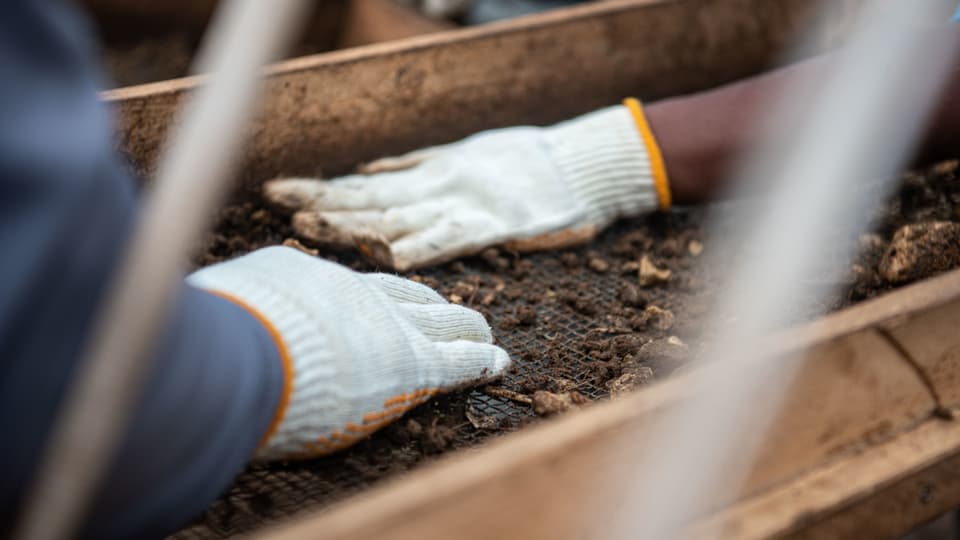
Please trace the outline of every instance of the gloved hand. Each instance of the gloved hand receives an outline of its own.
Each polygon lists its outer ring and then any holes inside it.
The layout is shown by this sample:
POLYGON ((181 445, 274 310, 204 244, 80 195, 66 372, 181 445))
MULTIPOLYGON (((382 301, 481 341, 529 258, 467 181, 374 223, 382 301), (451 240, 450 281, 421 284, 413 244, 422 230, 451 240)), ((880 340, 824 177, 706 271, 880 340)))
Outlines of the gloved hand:
POLYGON ((623 106, 609 107, 547 128, 515 127, 480 133, 457 143, 420 150, 404 156, 380 160, 365 167, 366 175, 352 175, 325 182, 313 179, 281 179, 268 182, 264 192, 268 200, 295 213, 292 221, 295 232, 310 241, 356 247, 382 265, 401 270, 449 260, 499 243, 518 251, 549 249, 588 241, 618 217, 640 214, 658 208, 669 209, 670 197, 663 161, 638 102, 628 99, 623 106))
POLYGON ((268 330, 275 341, 285 370, 286 381, 280 408, 258 454, 259 459, 305 458, 327 454, 355 443, 437 393, 499 376, 509 364, 508 354, 492 344, 490 328, 480 313, 448 302, 426 286, 391 275, 359 273, 286 247, 271 247, 194 272, 187 279, 190 284, 226 298, 251 312, 268 330))

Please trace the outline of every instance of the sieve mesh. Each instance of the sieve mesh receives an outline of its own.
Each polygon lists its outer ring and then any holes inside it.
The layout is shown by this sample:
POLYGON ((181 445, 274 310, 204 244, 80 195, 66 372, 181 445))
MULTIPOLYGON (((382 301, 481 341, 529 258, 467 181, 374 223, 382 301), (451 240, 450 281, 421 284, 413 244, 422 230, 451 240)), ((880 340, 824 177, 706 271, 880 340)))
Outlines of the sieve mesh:
MULTIPOLYGON (((625 305, 619 300, 624 284, 637 284, 637 271, 628 264, 647 251, 674 271, 669 286, 641 290, 648 302, 677 313, 677 324, 669 333, 684 333, 683 323, 693 325, 702 312, 698 280, 686 248, 688 240, 700 236, 701 213, 675 213, 620 223, 590 245, 565 251, 524 255, 490 254, 424 271, 413 277, 437 288, 444 296, 459 295, 464 304, 482 311, 491 322, 496 341, 512 355, 515 368, 494 386, 526 395, 540 389, 559 391, 574 389, 592 400, 607 398, 606 383, 620 374, 618 362, 604 355, 611 337, 636 334, 645 340, 666 335, 663 330, 631 328, 631 320, 642 313, 642 306, 625 305), (524 309, 534 309, 537 317, 530 325, 518 322, 524 309), (590 258, 606 261, 611 267, 603 273, 589 267, 590 258)), ((434 421, 444 425, 445 445, 430 444, 430 437, 410 437, 402 420, 345 451, 316 460, 251 467, 238 477, 233 486, 191 525, 171 537, 180 540, 223 538, 257 529, 274 520, 307 509, 316 510, 361 491, 386 478, 401 474, 440 452, 475 447, 496 436, 522 428, 537 419, 530 406, 475 389, 440 397, 407 414, 427 429, 434 421), (477 429, 466 417, 467 411, 496 425, 493 429, 477 429)))

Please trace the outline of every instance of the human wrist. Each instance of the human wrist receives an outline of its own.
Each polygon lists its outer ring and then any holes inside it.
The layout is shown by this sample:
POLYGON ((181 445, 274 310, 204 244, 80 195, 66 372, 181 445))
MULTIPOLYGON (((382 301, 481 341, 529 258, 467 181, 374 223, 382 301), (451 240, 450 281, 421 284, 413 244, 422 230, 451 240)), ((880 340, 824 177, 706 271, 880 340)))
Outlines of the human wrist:
POLYGON ((724 166, 717 164, 725 161, 723 143, 711 140, 711 135, 701 133, 697 117, 686 105, 686 98, 681 97, 653 103, 645 108, 646 117, 651 131, 657 139, 665 167, 669 172, 669 179, 673 202, 681 204, 695 204, 705 202, 711 199, 713 193, 711 187, 718 183, 719 171, 724 166))

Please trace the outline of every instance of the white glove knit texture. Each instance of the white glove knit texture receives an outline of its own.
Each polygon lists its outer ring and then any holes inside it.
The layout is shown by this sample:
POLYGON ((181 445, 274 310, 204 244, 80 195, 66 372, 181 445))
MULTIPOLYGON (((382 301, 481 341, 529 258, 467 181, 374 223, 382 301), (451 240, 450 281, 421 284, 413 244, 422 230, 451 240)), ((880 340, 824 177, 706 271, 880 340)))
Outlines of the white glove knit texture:
POLYGON ((243 257, 199 270, 188 277, 189 284, 236 298, 270 322, 281 336, 294 366, 290 400, 275 433, 260 450, 259 459, 274 459, 322 455, 350 445, 437 392, 499 374, 510 362, 505 352, 489 344, 493 339, 486 321, 476 312, 449 303, 425 286, 393 276, 378 274, 364 275, 289 248, 273 247, 259 250, 243 257))
POLYGON ((577 200, 587 207, 589 223, 605 226, 620 217, 637 215, 655 210, 658 204, 650 158, 631 113, 625 106, 619 105, 596 111, 545 129, 544 137, 549 144, 550 152, 562 178, 569 184, 577 200))

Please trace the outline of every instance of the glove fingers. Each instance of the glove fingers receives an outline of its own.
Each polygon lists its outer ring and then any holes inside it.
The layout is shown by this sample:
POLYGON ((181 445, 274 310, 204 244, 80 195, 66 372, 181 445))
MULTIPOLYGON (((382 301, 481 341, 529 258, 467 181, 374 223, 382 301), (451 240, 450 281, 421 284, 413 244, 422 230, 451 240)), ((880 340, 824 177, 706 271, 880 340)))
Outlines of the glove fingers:
POLYGON ((441 147, 431 147, 417 150, 416 150, 400 156, 394 156, 382 158, 362 165, 358 167, 358 173, 368 175, 378 174, 386 172, 393 172, 413 168, 435 155, 439 151, 441 147))
POLYGON ((402 304, 399 307, 404 316, 421 332, 429 339, 436 342, 466 341, 490 344, 493 339, 490 328, 485 318, 477 311, 453 304, 428 304, 424 305, 402 304))
POLYGON ((390 247, 394 268, 400 271, 449 261, 461 256, 477 253, 491 243, 483 241, 482 230, 468 231, 459 223, 449 222, 441 222, 423 231, 405 236, 392 243, 390 247))
MULTIPOLYGON (((333 226, 317 212, 312 210, 303 210, 295 213, 291 220, 292 229, 302 238, 321 244, 345 247, 354 247, 360 242, 353 231, 333 226)), ((377 243, 385 243, 387 239, 383 238, 377 243)))
POLYGON ((441 203, 429 203, 393 208, 385 211, 373 210, 343 211, 327 211, 317 212, 318 218, 329 226, 344 232, 345 236, 380 238, 392 241, 407 235, 426 229, 438 220, 443 211, 441 203))
POLYGON ((366 274, 365 278, 372 281, 377 285, 394 301, 403 304, 445 304, 449 303, 438 293, 427 286, 395 275, 383 273, 366 274))
POLYGON ((461 385, 493 379, 501 376, 510 364, 510 359, 508 355, 502 348, 489 344, 466 341, 454 341, 452 342, 439 342, 435 344, 441 355, 441 365, 435 368, 435 372, 443 382, 444 387, 450 389, 461 385))
POLYGON ((299 178, 273 179, 264 184, 264 196, 270 202, 289 211, 312 209, 331 211, 342 210, 367 210, 388 208, 407 204, 416 200, 416 196, 411 194, 410 183, 404 173, 385 173, 374 177, 351 175, 328 181, 299 178))

